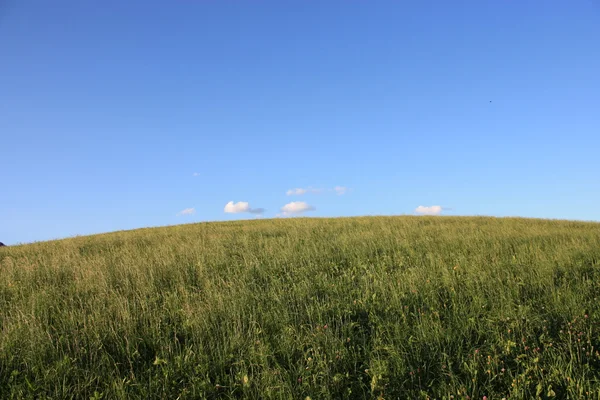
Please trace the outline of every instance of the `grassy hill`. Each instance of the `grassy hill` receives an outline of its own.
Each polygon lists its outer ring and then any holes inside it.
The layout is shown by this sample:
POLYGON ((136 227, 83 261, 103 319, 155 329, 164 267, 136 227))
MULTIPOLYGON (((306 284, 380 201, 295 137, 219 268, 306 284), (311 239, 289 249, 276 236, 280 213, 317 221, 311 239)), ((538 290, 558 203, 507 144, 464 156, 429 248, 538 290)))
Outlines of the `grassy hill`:
POLYGON ((122 232, 4 248, 0 248, 0 398, 151 398, 170 399, 215 398, 312 399, 335 398, 401 398, 470 399, 600 398, 600 224, 548 220, 436 217, 378 217, 337 219, 289 219, 197 224, 122 232))

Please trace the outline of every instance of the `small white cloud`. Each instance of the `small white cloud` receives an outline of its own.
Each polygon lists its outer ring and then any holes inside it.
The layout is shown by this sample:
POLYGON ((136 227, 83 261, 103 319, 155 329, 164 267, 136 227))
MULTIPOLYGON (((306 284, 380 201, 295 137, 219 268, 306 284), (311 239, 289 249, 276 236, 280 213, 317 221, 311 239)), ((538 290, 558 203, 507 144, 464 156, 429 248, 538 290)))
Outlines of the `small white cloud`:
POLYGON ((196 213, 196 212, 195 208, 187 208, 177 213, 177 216, 190 215, 192 215, 196 213))
POLYGON ((302 195, 306 193, 307 191, 306 189, 300 188, 294 188, 296 189, 291 189, 286 192, 286 195, 290 196, 295 195, 302 195))
POLYGON ((309 211, 314 211, 315 207, 309 205, 305 202, 290 202, 282 207, 281 210, 283 216, 294 215, 300 214, 309 211))
POLYGON ((245 213, 260 214, 264 213, 265 209, 261 208, 251 209, 248 202, 240 202, 234 203, 233 201, 229 201, 224 208, 224 213, 245 213))
POLYGON ((425 215, 439 215, 443 211, 442 207, 437 205, 431 206, 423 206, 419 205, 414 211, 418 214, 425 215))
POLYGON ((336 186, 334 189, 335 193, 339 195, 343 195, 343 194, 347 193, 348 189, 347 187, 341 186, 336 186))
POLYGON ((286 192, 286 195, 291 196, 298 196, 311 193, 312 194, 317 194, 325 192, 334 192, 339 195, 345 194, 350 190, 346 187, 342 186, 336 186, 333 188, 325 189, 311 188, 313 187, 303 188, 297 188, 291 189, 286 192))
POLYGON ((199 176, 201 174, 197 172, 194 172, 193 175, 195 177, 199 176))
POLYGON ((323 192, 323 191, 324 190, 315 188, 309 187, 307 188, 297 188, 291 189, 286 192, 286 195, 290 196, 297 195, 295 196, 303 195, 308 193, 312 193, 315 194, 323 192))
POLYGON ((229 201, 224 208, 224 212, 227 213, 241 213, 246 212, 248 211, 250 207, 248 202, 240 202, 234 203, 233 201, 229 201))

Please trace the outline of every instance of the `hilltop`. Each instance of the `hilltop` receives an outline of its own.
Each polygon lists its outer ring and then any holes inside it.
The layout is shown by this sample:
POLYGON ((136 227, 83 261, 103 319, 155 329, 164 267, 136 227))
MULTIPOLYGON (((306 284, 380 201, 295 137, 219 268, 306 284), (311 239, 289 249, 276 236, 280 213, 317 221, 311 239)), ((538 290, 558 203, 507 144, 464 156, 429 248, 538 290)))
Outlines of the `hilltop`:
POLYGON ((333 219, 283 219, 194 224, 120 232, 1 248, 0 256, 0 398, 307 398, 466 398, 470 399, 595 398, 600 390, 600 223, 507 218, 461 217, 364 217, 333 219))

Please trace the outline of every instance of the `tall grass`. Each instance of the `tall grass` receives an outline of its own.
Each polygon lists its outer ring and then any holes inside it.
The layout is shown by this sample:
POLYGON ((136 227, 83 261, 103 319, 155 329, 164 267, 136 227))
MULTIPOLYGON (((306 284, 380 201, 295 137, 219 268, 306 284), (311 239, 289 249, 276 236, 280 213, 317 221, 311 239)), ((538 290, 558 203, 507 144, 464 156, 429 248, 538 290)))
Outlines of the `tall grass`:
POLYGON ((97 235, 0 249, 0 398, 104 399, 167 398, 175 399, 232 398, 280 399, 369 398, 477 399, 600 398, 600 224, 563 221, 481 218, 377 217, 373 218, 272 220, 198 224, 97 235))

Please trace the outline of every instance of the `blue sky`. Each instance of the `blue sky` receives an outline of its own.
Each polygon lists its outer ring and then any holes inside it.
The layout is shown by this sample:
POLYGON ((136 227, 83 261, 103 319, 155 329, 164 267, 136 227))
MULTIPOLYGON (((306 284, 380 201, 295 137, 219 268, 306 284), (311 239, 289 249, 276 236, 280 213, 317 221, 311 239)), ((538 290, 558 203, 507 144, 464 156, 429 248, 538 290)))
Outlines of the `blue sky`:
POLYGON ((333 216, 414 214, 417 207, 442 206, 441 214, 509 216, 600 220, 600 3, 596 1, 366 1, 266 0, 84 1, 0 0, 0 241, 10 244, 140 227, 282 215, 333 216), (286 194, 291 189, 306 189, 306 193, 286 194))

